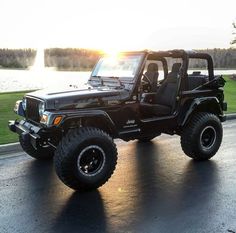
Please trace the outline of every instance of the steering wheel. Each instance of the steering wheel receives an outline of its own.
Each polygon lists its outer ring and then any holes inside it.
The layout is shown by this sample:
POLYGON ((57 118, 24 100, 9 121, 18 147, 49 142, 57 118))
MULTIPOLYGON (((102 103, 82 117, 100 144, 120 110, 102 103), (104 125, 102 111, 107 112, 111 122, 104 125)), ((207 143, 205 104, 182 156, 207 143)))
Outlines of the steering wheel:
POLYGON ((143 74, 143 77, 146 79, 142 79, 142 84, 144 92, 150 92, 152 88, 152 82, 151 81, 146 74, 143 74))
POLYGON ((149 79, 147 75, 143 73, 143 75, 146 79, 147 80, 142 79, 143 84, 147 84, 151 86, 152 84, 151 80, 149 79))

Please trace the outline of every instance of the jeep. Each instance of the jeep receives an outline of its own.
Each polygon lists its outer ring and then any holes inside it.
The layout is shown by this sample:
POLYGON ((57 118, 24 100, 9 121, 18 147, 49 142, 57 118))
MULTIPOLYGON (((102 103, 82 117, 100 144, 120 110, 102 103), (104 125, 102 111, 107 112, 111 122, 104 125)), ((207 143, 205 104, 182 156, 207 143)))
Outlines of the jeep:
POLYGON ((46 159, 53 158, 56 172, 61 181, 66 185, 75 190, 84 191, 98 188, 108 181, 116 167, 117 159, 117 151, 114 139, 118 138, 127 141, 136 139, 142 142, 148 142, 163 133, 171 135, 179 135, 182 148, 185 154, 195 160, 207 160, 216 154, 221 144, 223 133, 221 122, 225 121, 225 116, 223 112, 227 110, 227 104, 224 100, 224 94, 223 87, 225 83, 223 77, 214 75, 213 62, 211 56, 205 53, 200 53, 192 51, 177 50, 165 51, 150 51, 123 52, 116 55, 105 55, 101 57, 95 66, 88 81, 87 87, 82 89, 74 86, 66 88, 61 91, 54 91, 40 90, 32 93, 26 94, 22 100, 17 101, 14 109, 15 113, 23 117, 23 120, 9 121, 9 129, 19 135, 19 141, 24 151, 31 156, 37 159, 46 159), (206 66, 204 74, 200 69, 192 70, 193 63, 197 67, 206 66))

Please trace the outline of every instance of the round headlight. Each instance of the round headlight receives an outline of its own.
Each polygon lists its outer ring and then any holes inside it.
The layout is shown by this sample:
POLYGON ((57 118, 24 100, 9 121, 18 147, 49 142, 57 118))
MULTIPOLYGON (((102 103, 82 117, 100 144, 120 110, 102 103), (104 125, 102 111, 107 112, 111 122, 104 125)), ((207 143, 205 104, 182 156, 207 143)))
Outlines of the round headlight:
POLYGON ((42 116, 45 110, 45 103, 44 102, 40 102, 38 112, 39 110, 39 114, 42 118, 42 116))
POLYGON ((25 98, 24 97, 22 101, 22 105, 24 112, 26 110, 27 102, 25 98))

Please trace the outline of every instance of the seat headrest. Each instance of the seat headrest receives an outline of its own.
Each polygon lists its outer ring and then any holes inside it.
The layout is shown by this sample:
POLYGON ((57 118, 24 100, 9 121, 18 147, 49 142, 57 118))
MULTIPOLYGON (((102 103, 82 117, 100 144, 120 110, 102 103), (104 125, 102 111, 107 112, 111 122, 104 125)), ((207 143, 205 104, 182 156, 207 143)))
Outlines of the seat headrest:
POLYGON ((170 72, 177 73, 178 73, 182 64, 180 63, 174 63, 172 67, 172 71, 170 72))
POLYGON ((150 63, 147 68, 147 72, 158 72, 158 65, 155 63, 150 63))

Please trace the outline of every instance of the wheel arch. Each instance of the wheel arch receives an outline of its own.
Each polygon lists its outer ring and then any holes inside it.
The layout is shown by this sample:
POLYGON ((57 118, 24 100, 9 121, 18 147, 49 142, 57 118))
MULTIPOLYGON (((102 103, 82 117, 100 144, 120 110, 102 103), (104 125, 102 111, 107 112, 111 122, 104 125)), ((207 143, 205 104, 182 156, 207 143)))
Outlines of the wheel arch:
POLYGON ((61 126, 65 129, 71 128, 82 127, 93 127, 98 128, 104 131, 113 136, 118 134, 114 123, 110 117, 106 112, 98 110, 91 110, 93 111, 80 112, 76 114, 69 115, 64 118, 61 126))
POLYGON ((178 121, 179 121, 179 125, 182 127, 189 122, 193 115, 198 112, 206 112, 215 114, 217 116, 222 120, 221 117, 223 117, 223 113, 219 100, 215 97, 207 97, 205 98, 199 98, 195 99, 190 103, 186 103, 184 107, 183 106, 183 110, 180 114, 178 121))

